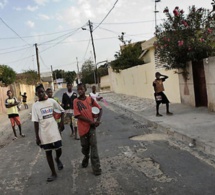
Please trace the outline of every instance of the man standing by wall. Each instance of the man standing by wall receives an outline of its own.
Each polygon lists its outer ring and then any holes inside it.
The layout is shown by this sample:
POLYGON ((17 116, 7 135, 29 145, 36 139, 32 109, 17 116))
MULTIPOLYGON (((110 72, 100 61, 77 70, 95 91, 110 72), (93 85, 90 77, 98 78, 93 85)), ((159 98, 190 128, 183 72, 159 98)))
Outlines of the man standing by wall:
POLYGON ((156 104, 156 115, 157 117, 161 117, 162 116, 159 112, 159 107, 161 103, 164 104, 166 104, 166 114, 168 115, 172 115, 171 111, 170 113, 169 110, 169 103, 170 103, 168 99, 164 93, 163 94, 164 88, 163 83, 167 78, 168 80, 168 76, 160 74, 161 73, 157 72, 155 74, 156 79, 154 80, 153 85, 155 93, 154 93, 156 104))

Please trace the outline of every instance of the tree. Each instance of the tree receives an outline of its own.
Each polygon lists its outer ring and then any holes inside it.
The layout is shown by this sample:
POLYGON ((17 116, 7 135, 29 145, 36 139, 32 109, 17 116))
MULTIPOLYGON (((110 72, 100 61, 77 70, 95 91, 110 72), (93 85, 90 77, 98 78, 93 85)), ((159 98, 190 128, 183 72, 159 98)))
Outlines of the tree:
POLYGON ((103 64, 105 65, 101 65, 97 70, 98 81, 100 84, 100 78, 104 76, 108 75, 108 64, 103 64))
POLYGON ((36 85, 38 82, 39 81, 37 71, 33 70, 28 69, 30 70, 26 70, 21 74, 17 75, 17 80, 18 82, 30 85, 36 85))
POLYGON ((81 71, 82 73, 82 82, 86 84, 86 83, 91 84, 95 83, 94 82, 94 75, 95 77, 94 70, 95 68, 93 64, 93 61, 89 60, 87 60, 83 63, 81 71))
POLYGON ((7 86, 13 83, 16 79, 16 72, 10 67, 6 65, 0 65, 0 81, 2 81, 2 83, 3 83, 7 86))
POLYGON ((64 73, 65 77, 64 78, 67 83, 73 83, 76 77, 76 72, 74 71, 68 71, 64 73))
POLYGON ((161 25, 156 28, 156 33, 157 41, 153 44, 155 45, 157 54, 161 62, 168 64, 168 69, 182 69, 185 79, 188 74, 186 65, 188 61, 196 61, 201 60, 210 56, 214 55, 214 44, 215 38, 214 34, 215 24, 215 14, 203 8, 198 9, 194 6, 189 7, 189 12, 186 16, 183 10, 179 9, 179 7, 175 7, 172 15, 169 11, 168 7, 165 8, 164 12, 167 18, 161 25))
POLYGON ((64 78, 65 74, 65 71, 61 69, 59 69, 61 70, 57 69, 53 71, 53 78, 57 79, 60 78, 64 78))
POLYGON ((145 62, 141 59, 139 59, 139 57, 141 54, 142 53, 141 44, 139 41, 138 43, 126 45, 125 44, 123 48, 120 52, 116 52, 115 56, 115 60, 111 62, 111 66, 115 72, 120 72, 120 70, 126 69, 131 67, 143 64, 145 62))

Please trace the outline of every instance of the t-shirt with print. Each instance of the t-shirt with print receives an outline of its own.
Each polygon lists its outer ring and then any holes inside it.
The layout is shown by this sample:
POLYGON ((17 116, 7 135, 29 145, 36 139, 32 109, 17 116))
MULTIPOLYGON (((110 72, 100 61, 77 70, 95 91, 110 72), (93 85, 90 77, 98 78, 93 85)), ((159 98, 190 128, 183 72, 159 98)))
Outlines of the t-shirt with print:
MULTIPOLYGON (((93 121, 94 119, 92 113, 92 107, 96 107, 100 109, 101 109, 100 105, 90 97, 86 97, 86 99, 85 100, 81 100, 78 98, 74 100, 74 115, 75 117, 80 116, 80 115, 85 117, 93 121)), ((90 127, 90 124, 82 120, 78 120, 78 127, 79 135, 82 136, 89 132, 90 127)))
MULTIPOLYGON (((13 118, 14 117, 19 116, 17 105, 13 106, 9 108, 7 108, 7 113, 9 118, 13 118)), ((15 97, 13 98, 7 98, 5 101, 5 106, 16 103, 17 102, 18 102, 16 98, 15 97)))
POLYGON ((53 115, 53 110, 56 109, 61 110, 59 111, 64 112, 64 109, 53 99, 49 98, 49 99, 42 101, 38 101, 33 104, 32 109, 32 121, 35 122, 39 122, 39 135, 41 142, 42 146, 44 144, 52 143, 61 140, 61 137, 59 132, 57 123, 54 118, 53 115))

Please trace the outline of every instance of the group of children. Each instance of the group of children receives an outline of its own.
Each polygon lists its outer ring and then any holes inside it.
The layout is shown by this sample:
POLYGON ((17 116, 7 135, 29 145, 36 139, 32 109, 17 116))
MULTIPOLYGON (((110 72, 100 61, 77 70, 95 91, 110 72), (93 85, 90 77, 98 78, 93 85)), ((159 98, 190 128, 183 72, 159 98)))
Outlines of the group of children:
POLYGON ((51 89, 45 90, 42 84, 36 87, 36 94, 39 100, 33 104, 32 111, 32 120, 34 123, 35 132, 37 145, 38 145, 45 150, 47 161, 49 166, 51 170, 51 176, 47 178, 48 182, 54 181, 57 177, 52 154, 52 150, 56 151, 55 161, 57 165, 58 170, 63 170, 63 164, 60 159, 62 152, 62 140, 60 132, 64 130, 64 119, 69 118, 71 123, 70 126, 72 131, 72 135, 74 134, 77 140, 77 129, 79 133, 82 150, 84 157, 82 161, 82 167, 84 168, 88 167, 89 159, 90 158, 93 171, 94 175, 100 175, 101 173, 100 163, 97 149, 96 132, 96 127, 100 126, 100 121, 102 113, 102 109, 101 108, 94 99, 85 95, 85 86, 82 84, 78 84, 77 88, 79 96, 72 90, 72 84, 68 83, 67 86, 68 91, 63 94, 62 103, 61 105, 55 101, 52 97, 52 93, 51 89), (61 111, 61 119, 58 126, 53 116, 54 109, 57 109, 61 111), (98 118, 93 118, 92 107, 96 107, 100 109, 100 113, 98 114, 98 118))
MULTIPOLYGON (((79 132, 80 140, 84 157, 82 163, 82 168, 87 168, 89 161, 89 157, 91 160, 92 167, 94 175, 100 175, 101 173, 100 162, 97 149, 96 133, 96 129, 100 124, 102 112, 101 108, 96 101, 102 98, 97 98, 98 94, 94 86, 92 89, 92 93, 88 98, 85 94, 85 86, 79 83, 77 88, 79 96, 72 89, 72 83, 67 83, 67 92, 64 93, 62 99, 62 104, 58 99, 53 97, 53 92, 51 88, 45 90, 42 84, 39 85, 35 88, 38 99, 32 106, 32 121, 34 122, 34 126, 36 139, 36 144, 45 150, 47 161, 51 171, 51 176, 47 178, 48 182, 54 181, 57 177, 52 154, 52 150, 56 151, 55 161, 57 165, 58 170, 63 170, 63 164, 60 159, 62 152, 62 140, 61 133, 64 129, 65 120, 70 124, 72 137, 74 135, 76 140, 78 140, 77 131, 79 132), (92 107, 97 107, 100 111, 97 118, 94 118, 92 112, 92 107), (60 119, 56 120, 53 115, 55 108, 61 113, 60 119), (96 97, 92 97, 94 93, 96 97)), ((6 92, 8 97, 5 101, 5 105, 7 109, 8 116, 10 120, 14 135, 14 139, 18 139, 15 128, 15 123, 19 128, 20 137, 26 137, 22 132, 20 119, 18 109, 19 102, 13 95, 11 89, 6 92)), ((26 93, 24 93, 23 100, 24 105, 27 105, 27 98, 26 93)))

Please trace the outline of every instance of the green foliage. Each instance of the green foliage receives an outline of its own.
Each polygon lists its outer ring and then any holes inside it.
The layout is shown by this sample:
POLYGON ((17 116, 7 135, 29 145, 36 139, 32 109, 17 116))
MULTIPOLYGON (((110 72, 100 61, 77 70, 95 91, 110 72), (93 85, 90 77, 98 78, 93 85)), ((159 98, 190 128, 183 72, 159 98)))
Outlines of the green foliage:
POLYGON ((59 69, 61 70, 57 69, 53 71, 53 78, 56 79, 60 78, 64 78, 65 74, 65 71, 61 69, 59 69))
POLYGON ((141 43, 138 43, 134 44, 130 44, 126 46, 120 51, 122 52, 117 52, 115 55, 115 60, 111 62, 111 66, 115 72, 120 72, 120 70, 126 69, 132 67, 143 64, 144 62, 143 60, 139 59, 139 55, 140 56, 142 51, 141 47, 141 43))
POLYGON ((67 83, 73 83, 76 77, 76 72, 74 71, 68 71, 64 73, 65 78, 64 76, 64 78, 67 83))
POLYGON ((93 61, 89 60, 88 60, 84 62, 82 66, 81 73, 82 71, 82 82, 86 84, 89 83, 87 84, 91 84, 95 83, 94 80, 94 67, 95 67, 93 63, 93 61))
POLYGON ((26 70, 25 72, 24 70, 23 76, 24 78, 22 79, 25 79, 25 83, 29 85, 36 85, 39 80, 38 81, 38 76, 37 71, 33 70, 26 70))
POLYGON ((100 84, 100 82, 101 77, 108 75, 108 64, 103 64, 105 65, 101 65, 97 70, 98 80, 100 84))
POLYGON ((191 61, 196 61, 201 60, 210 56, 214 55, 214 44, 215 38, 214 34, 215 26, 215 14, 203 8, 198 9, 194 6, 191 7, 189 7, 189 12, 186 16, 183 10, 180 10, 178 6, 174 9, 173 14, 170 13, 168 7, 165 8, 164 12, 167 18, 164 23, 157 27, 156 32, 157 41, 155 43, 156 51, 161 62, 167 63, 170 69, 176 69, 180 68, 186 70, 186 62, 191 61))
POLYGON ((10 67, 6 65, 0 65, 0 81, 2 81, 2 83, 3 83, 7 86, 13 83, 16 79, 16 72, 10 67))

